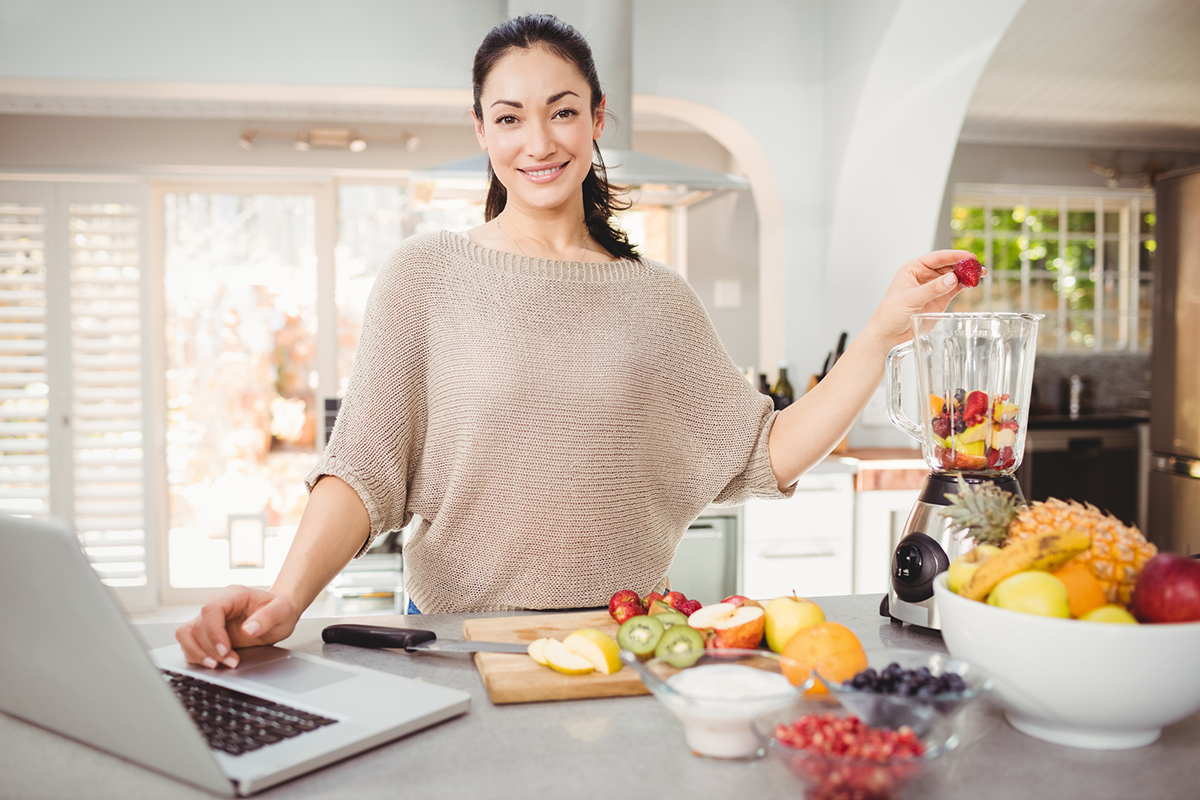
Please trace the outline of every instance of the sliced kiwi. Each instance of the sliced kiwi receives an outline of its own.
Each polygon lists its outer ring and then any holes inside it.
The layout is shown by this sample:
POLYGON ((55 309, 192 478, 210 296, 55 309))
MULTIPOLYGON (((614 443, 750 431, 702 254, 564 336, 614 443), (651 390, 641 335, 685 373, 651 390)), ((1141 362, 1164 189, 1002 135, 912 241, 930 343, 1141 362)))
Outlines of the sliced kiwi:
POLYGON ((655 658, 661 658, 672 666, 680 669, 692 666, 703 654, 705 645, 703 637, 700 632, 684 624, 677 624, 667 629, 659 640, 655 650, 655 658))
POLYGON ((688 617, 680 611, 670 611, 668 612, 663 612, 653 616, 653 618, 659 621, 665 628, 669 628, 680 623, 686 625, 688 617))
POLYGON ((664 632, 664 626, 657 616, 638 615, 629 619, 621 625, 617 633, 616 640, 620 647, 633 653, 640 658, 645 658, 654 654, 656 645, 664 632))

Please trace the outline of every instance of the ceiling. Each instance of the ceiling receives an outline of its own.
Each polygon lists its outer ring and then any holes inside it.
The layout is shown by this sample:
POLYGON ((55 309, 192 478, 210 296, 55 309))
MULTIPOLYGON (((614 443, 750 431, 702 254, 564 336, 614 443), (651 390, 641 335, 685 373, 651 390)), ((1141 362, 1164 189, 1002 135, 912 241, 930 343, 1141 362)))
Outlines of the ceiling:
MULTIPOLYGON (((996 49, 977 86, 962 129, 962 142, 1129 147, 1200 150, 1200 0, 1028 0, 996 49)), ((468 121, 463 108, 443 106, 398 106, 389 104, 201 99, 168 99, 160 97, 53 96, 27 94, 0 94, 0 113, 132 117, 218 118, 261 121, 293 120, 410 125, 425 124, 461 125, 468 121)), ((633 126, 640 131, 695 131, 691 126, 668 117, 636 113, 633 126)))
POLYGON ((962 140, 975 142, 1131 146, 1200 150, 1200 0, 1028 0, 996 49, 977 86, 961 134, 962 140))

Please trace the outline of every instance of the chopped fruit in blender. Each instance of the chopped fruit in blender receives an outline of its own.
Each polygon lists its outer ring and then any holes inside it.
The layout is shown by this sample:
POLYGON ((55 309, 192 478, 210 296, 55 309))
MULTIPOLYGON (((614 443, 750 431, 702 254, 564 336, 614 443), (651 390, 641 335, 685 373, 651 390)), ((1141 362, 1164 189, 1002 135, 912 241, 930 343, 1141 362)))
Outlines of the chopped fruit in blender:
POLYGON ((940 438, 945 439, 950 436, 951 428, 949 417, 944 415, 934 417, 931 425, 934 434, 940 438))
POLYGON ((969 426, 975 424, 985 418, 989 402, 987 394, 981 391, 972 391, 966 397, 963 410, 963 417, 969 426))
POLYGON ((1017 420, 1020 410, 1019 405, 1009 402, 1009 394, 997 394, 994 401, 985 391, 957 389, 952 394, 953 400, 945 403, 938 394, 929 394, 931 416, 930 427, 934 445, 934 457, 945 470, 983 470, 1006 471, 1016 467, 1014 450, 1018 439, 1019 424, 1017 420))
POLYGON ((989 426, 985 420, 965 428, 957 438, 957 442, 968 443, 983 442, 988 436, 989 426))
POLYGON ((960 284, 969 287, 974 287, 978 285, 982 271, 982 267, 979 261, 973 258, 969 258, 958 262, 954 266, 953 270, 960 284))
POLYGON ((999 426, 993 426, 990 445, 992 449, 997 449, 1007 447, 1011 448, 1016 442, 1016 429, 999 426))

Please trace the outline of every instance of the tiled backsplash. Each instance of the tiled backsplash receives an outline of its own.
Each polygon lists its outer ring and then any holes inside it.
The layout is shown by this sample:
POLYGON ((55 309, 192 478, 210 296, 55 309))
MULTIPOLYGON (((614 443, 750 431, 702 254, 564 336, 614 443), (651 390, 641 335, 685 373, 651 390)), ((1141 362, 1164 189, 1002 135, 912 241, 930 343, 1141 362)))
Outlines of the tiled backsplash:
POLYGON ((1049 354, 1039 353, 1035 360, 1032 412, 1046 414, 1066 414, 1068 410, 1070 377, 1076 374, 1084 380, 1081 413, 1108 414, 1130 412, 1148 412, 1150 407, 1150 375, 1151 363, 1149 354, 1049 354))

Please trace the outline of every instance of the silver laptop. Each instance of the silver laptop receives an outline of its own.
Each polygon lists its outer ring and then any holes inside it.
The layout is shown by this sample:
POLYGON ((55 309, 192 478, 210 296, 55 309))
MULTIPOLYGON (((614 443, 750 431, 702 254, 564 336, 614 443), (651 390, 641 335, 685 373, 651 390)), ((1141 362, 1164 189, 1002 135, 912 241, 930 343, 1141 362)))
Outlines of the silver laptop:
POLYGON ((247 795, 467 711, 470 694, 272 646, 240 650, 241 664, 236 670, 211 670, 186 664, 178 645, 146 651, 108 589, 99 581, 70 526, 59 522, 38 522, 0 514, 0 710, 189 783, 224 795, 247 795))

